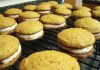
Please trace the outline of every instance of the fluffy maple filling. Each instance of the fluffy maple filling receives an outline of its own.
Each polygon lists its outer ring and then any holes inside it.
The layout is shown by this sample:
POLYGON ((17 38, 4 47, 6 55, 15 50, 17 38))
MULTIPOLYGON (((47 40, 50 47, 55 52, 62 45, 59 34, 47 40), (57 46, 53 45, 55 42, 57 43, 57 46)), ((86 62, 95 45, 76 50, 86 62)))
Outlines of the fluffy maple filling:
POLYGON ((44 11, 36 11, 39 13, 49 13, 51 11, 47 11, 43 10, 44 11))
POLYGON ((30 19, 22 19, 27 21, 30 20, 39 20, 39 18, 34 18, 30 19))
POLYGON ((63 48, 70 52, 78 54, 81 54, 86 53, 92 50, 93 49, 93 45, 82 49, 75 49, 64 47, 63 48))
POLYGON ((93 36, 97 37, 100 36, 100 33, 93 34, 95 35, 93 36))
POLYGON ((13 60, 15 58, 20 54, 21 50, 21 45, 19 45, 19 47, 17 51, 11 56, 6 59, 2 60, 0 63, 6 64, 13 60))
POLYGON ((67 15, 65 16, 63 17, 65 18, 69 18, 71 16, 67 15))
POLYGON ((47 28, 55 28, 62 27, 66 25, 66 22, 63 23, 58 25, 49 24, 45 24, 43 25, 47 28))
POLYGON ((59 14, 58 15, 65 17, 63 18, 68 18, 72 15, 69 14, 65 15, 59 14))
POLYGON ((18 18, 20 16, 18 15, 9 15, 9 17, 14 18, 18 18))
POLYGON ((29 40, 37 39, 42 36, 44 32, 43 31, 42 29, 41 31, 34 34, 28 35, 17 34, 18 37, 29 40))
POLYGON ((14 30, 17 25, 17 23, 12 26, 2 29, 0 29, 0 32, 8 32, 12 30, 14 30))

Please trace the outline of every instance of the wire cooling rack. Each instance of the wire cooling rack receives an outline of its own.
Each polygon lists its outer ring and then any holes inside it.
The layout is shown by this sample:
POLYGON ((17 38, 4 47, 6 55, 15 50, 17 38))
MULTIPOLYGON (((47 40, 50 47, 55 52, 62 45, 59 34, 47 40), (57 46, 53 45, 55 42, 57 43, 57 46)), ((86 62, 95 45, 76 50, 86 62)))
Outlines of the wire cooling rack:
MULTIPOLYGON (((59 28, 61 29, 56 29, 44 30, 45 32, 44 37, 40 39, 34 41, 26 42, 21 42, 22 48, 22 54, 18 60, 17 60, 15 64, 5 70, 18 70, 18 66, 22 60, 24 58, 35 52, 39 51, 48 50, 53 50, 64 51, 62 50, 58 47, 58 45, 56 39, 58 37, 56 37, 59 32, 64 29, 66 28, 59 28)), ((100 70, 100 41, 96 41, 95 46, 94 44, 95 49, 94 53, 90 57, 80 60, 79 61, 81 68, 81 70, 100 70)), ((21 8, 22 10, 23 6, 24 6, 28 4, 40 4, 38 3, 42 2, 42 0, 40 1, 36 1, 32 2, 34 1, 31 2, 23 3, 10 6, 2 7, 0 9, 0 13, 3 13, 6 9, 14 7, 21 8)), ((67 21, 68 25, 72 27, 73 22, 74 21, 70 19, 68 20, 67 21)))

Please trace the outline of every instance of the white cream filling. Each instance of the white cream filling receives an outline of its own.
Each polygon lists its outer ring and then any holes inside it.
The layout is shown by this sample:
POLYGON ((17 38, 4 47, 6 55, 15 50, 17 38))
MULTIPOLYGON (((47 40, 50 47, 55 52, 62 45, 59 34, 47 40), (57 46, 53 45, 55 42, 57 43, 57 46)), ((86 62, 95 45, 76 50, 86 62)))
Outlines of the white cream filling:
POLYGON ((25 35, 17 34, 18 37, 28 40, 32 40, 40 38, 43 34, 44 32, 42 29, 40 32, 30 35, 25 35))
POLYGON ((100 33, 98 33, 93 35, 96 37, 100 36, 100 33))
POLYGON ((36 20, 36 21, 40 19, 38 18, 35 18, 31 19, 22 19, 26 21, 32 20, 36 20))
POLYGON ((81 54, 89 52, 91 49, 92 51, 93 46, 93 45, 86 48, 80 49, 74 49, 62 47, 63 48, 69 51, 70 52, 78 54, 81 54))
POLYGON ((1 63, 6 64, 8 63, 18 56, 21 51, 21 45, 20 45, 17 51, 17 53, 16 51, 13 55, 6 59, 2 61, 1 62, 1 63))
POLYGON ((14 18, 18 18, 20 16, 18 15, 9 15, 9 17, 14 18))
POLYGON ((55 28, 62 27, 66 25, 66 22, 63 23, 59 25, 48 24, 44 24, 45 27, 48 28, 55 28))
POLYGON ((66 18, 66 19, 70 17, 67 15, 63 17, 66 18))
POLYGON ((49 13, 51 11, 36 11, 39 13, 49 13))
POLYGON ((14 30, 17 25, 17 23, 15 24, 14 25, 7 28, 1 29, 0 28, 0 32, 8 32, 12 30, 14 30))

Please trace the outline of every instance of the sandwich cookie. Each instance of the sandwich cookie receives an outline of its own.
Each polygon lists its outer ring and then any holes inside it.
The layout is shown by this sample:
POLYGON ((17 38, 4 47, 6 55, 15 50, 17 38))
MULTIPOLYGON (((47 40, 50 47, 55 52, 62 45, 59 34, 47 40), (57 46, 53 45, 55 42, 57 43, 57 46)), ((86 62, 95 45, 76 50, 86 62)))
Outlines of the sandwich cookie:
POLYGON ((46 4, 43 5, 41 4, 37 6, 35 10, 37 10, 35 11, 42 15, 49 14, 51 13, 51 6, 45 5, 46 4))
POLYGON ((22 21, 26 21, 35 20, 39 20, 40 14, 36 12, 30 11, 26 11, 19 14, 19 20, 22 21))
POLYGON ((25 11, 34 11, 35 10, 37 6, 35 5, 26 5, 24 8, 25 11))
POLYGON ((91 17, 91 13, 89 11, 85 10, 80 9, 82 10, 77 10, 72 12, 72 17, 76 19, 83 18, 91 17))
POLYGON ((0 34, 10 34, 14 32, 16 25, 17 27, 17 22, 12 18, 8 17, 4 17, 4 18, 0 20, 0 34))
POLYGON ((32 54, 26 58, 22 60, 22 61, 19 66, 19 70, 80 70, 80 67, 78 61, 77 63, 77 59, 74 58, 67 54, 60 52, 52 50, 47 50, 45 51, 37 52, 32 54))
POLYGON ((91 11, 91 9, 87 7, 83 6, 79 6, 75 8, 78 10, 84 10, 91 11))
POLYGON ((68 28, 70 29, 66 29, 62 31, 59 33, 58 32, 57 39, 59 44, 61 48, 62 48, 67 51, 67 53, 79 59, 88 57, 89 56, 93 53, 94 49, 93 44, 95 43, 95 39, 94 35, 90 32, 86 30, 79 28, 68 28))
POLYGON ((72 12, 68 9, 64 8, 59 8, 55 10, 55 14, 62 16, 66 19, 70 17, 72 12))
POLYGON ((22 12, 22 10, 17 8, 12 8, 8 9, 4 12, 5 16, 10 17, 15 19, 19 17, 19 15, 18 14, 22 12))
POLYGON ((83 18, 76 20, 74 25, 79 28, 82 28, 87 30, 94 34, 94 35, 98 41, 99 39, 100 41, 100 22, 95 19, 91 18, 83 18))
POLYGON ((66 21, 64 17, 53 14, 48 14, 50 15, 45 15, 40 18, 40 21, 44 23, 43 24, 46 29, 57 28, 63 27, 67 26, 66 21))
POLYGON ((16 34, 20 39, 30 41, 28 40, 33 40, 41 38, 43 35, 44 34, 43 27, 42 23, 38 21, 34 21, 33 20, 29 21, 26 21, 22 22, 19 24, 18 25, 15 30, 16 34))
POLYGON ((21 54, 21 46, 19 41, 16 37, 8 35, 0 35, 0 70, 1 70, 14 64, 18 59, 21 54))

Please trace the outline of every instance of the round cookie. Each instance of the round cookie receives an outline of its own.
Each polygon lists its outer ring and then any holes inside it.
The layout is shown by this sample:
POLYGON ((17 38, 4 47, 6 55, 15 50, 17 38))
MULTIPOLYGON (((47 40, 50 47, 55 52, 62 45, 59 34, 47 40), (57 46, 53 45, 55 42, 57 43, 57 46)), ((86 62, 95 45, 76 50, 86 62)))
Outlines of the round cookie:
POLYGON ((72 54, 73 57, 73 55, 77 58, 84 58, 90 56, 93 52, 93 47, 94 49, 93 44, 95 43, 95 39, 94 35, 90 32, 86 30, 79 28, 68 28, 70 29, 66 29, 62 31, 59 33, 58 32, 57 39, 59 44, 61 48, 62 48, 68 52, 71 52, 68 54, 72 54), (81 57, 82 56, 84 57, 81 57))
POLYGON ((82 28, 87 30, 93 33, 96 38, 96 39, 100 39, 100 22, 92 18, 83 18, 76 20, 74 25, 79 28, 82 28))
POLYGON ((30 11, 26 11, 19 14, 19 19, 20 21, 24 21, 35 20, 39 20, 40 14, 36 12, 30 11))
POLYGON ((17 22, 12 18, 9 17, 5 17, 1 19, 0 22, 0 34, 10 34, 14 32, 16 25, 17 27, 17 22))
POLYGON ((72 12, 72 17, 76 19, 81 18, 91 17, 91 13, 89 11, 85 10, 77 10, 72 12))
POLYGON ((78 10, 84 10, 91 11, 91 9, 87 7, 83 6, 79 6, 75 8, 78 10))
POLYGON ((26 5, 24 8, 25 11, 34 11, 35 10, 37 6, 35 5, 26 5))
POLYGON ((43 31, 43 26, 41 22, 37 21, 36 21, 30 20, 32 21, 26 21, 22 22, 19 24, 18 25, 15 30, 17 36, 21 39, 29 41, 30 40, 34 40, 42 37, 44 32, 43 31))
POLYGON ((53 14, 48 14, 50 15, 45 15, 40 18, 40 21, 43 22, 44 25, 46 29, 56 28, 65 27, 66 25, 66 21, 64 17, 53 14))
POLYGON ((35 11, 42 15, 48 14, 52 13, 50 12, 51 8, 50 6, 44 4, 44 5, 41 4, 37 6, 35 10, 37 10, 35 11))
POLYGON ((48 51, 43 51, 34 53, 26 58, 22 60, 22 61, 19 67, 19 70, 63 70, 61 69, 66 70, 80 70, 80 68, 79 64, 76 59, 67 54, 60 52, 52 50, 46 50, 48 51))
POLYGON ((55 14, 62 16, 66 19, 70 17, 72 12, 71 11, 71 10, 64 8, 59 8, 55 10, 55 14))
POLYGON ((22 10, 17 8, 11 8, 9 9, 8 9, 4 12, 5 16, 13 18, 15 18, 15 19, 19 17, 19 15, 18 14, 22 12, 22 10))
POLYGON ((16 37, 8 35, 0 35, 0 70, 10 66, 14 64, 21 54, 21 46, 18 39, 16 37))

